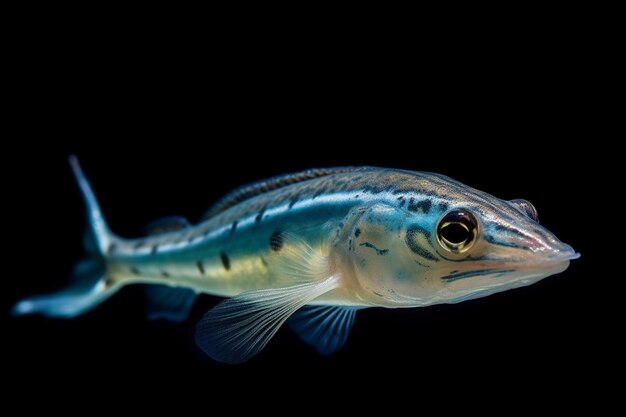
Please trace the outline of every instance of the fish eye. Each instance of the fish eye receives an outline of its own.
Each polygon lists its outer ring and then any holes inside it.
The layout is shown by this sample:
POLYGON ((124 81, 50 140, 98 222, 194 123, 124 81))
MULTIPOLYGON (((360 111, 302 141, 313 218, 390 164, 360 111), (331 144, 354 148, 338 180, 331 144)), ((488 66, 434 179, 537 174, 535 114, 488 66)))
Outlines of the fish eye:
POLYGON ((471 213, 465 210, 454 210, 444 215, 440 221, 437 228, 437 238, 440 245, 446 250, 453 253, 461 253, 465 252, 471 248, 477 239, 478 231, 478 223, 475 216, 471 213))

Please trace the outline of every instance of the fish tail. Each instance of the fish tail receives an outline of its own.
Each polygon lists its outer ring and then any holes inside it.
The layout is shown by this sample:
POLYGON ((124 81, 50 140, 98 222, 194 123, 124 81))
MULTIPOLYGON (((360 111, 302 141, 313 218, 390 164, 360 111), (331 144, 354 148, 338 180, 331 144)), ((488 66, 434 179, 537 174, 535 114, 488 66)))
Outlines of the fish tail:
POLYGON ((69 159, 70 164, 81 192, 83 198, 87 213, 89 231, 93 240, 94 245, 93 249, 101 255, 105 255, 112 242, 115 238, 111 232, 105 220, 94 192, 80 165, 76 156, 72 155, 69 159))
POLYGON ((40 314, 53 317, 70 318, 81 314, 93 308, 109 297, 121 286, 112 280, 107 279, 107 250, 117 238, 110 231, 103 216, 99 205, 94 193, 75 156, 70 156, 69 161, 82 194, 86 208, 88 220, 87 238, 84 242, 90 257, 79 263, 74 270, 74 277, 73 284, 66 289, 56 293, 35 296, 21 300, 12 309, 13 315, 34 314, 40 314))

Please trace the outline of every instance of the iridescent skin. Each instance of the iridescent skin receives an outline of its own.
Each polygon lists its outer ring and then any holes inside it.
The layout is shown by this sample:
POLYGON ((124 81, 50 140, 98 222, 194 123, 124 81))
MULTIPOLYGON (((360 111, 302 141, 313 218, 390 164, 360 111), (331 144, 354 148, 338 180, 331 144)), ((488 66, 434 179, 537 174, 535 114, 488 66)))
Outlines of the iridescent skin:
MULTIPOLYGON (((253 197, 186 231, 127 241, 116 238, 109 249, 109 285, 133 282, 166 282, 221 296, 233 296, 245 291, 290 285, 276 266, 284 247, 273 251, 270 244, 272 235, 286 233, 297 236, 318 252, 331 258, 335 270, 342 278, 343 288, 320 297, 317 302, 367 306, 412 307, 447 302, 455 302, 529 284, 566 269, 575 252, 511 203, 501 200, 440 175, 388 169, 364 168, 306 181, 253 197), (444 214, 458 208, 472 211, 480 221, 479 242, 468 252, 459 257, 448 254, 439 247, 435 236, 437 223, 444 214), (407 230, 421 251, 414 252, 407 242, 407 230), (466 271, 480 271, 477 275, 460 278, 466 271), (375 248, 386 251, 382 256, 375 248), (445 279, 452 274, 459 278, 445 279)), ((283 245, 290 245, 289 239, 284 239, 283 245)))
MULTIPOLYGON (((91 309, 124 285, 136 283, 161 284, 230 298, 208 312, 198 326, 196 338, 201 348, 213 358, 230 363, 243 362, 258 353, 286 319, 308 304, 345 307, 332 312, 335 322, 328 322, 311 334, 323 334, 326 338, 308 337, 306 333, 315 322, 306 317, 300 329, 304 340, 317 346, 320 352, 330 353, 340 348, 354 319, 354 307, 418 307, 441 303, 454 303, 530 284, 564 270, 578 254, 537 222, 535 209, 526 200, 504 201, 438 174, 368 167, 315 170, 262 182, 237 191, 226 197, 208 213, 208 219, 194 226, 133 240, 122 239, 109 231, 94 195, 77 162, 74 158, 72 164, 85 199, 98 253, 80 268, 85 284, 61 293, 24 300, 14 307, 16 314, 38 313, 60 317, 71 317, 91 309), (451 252, 442 241, 440 230, 442 220, 459 211, 475 219, 475 237, 462 253, 451 252)), ((179 303, 188 309, 191 303, 179 303)))

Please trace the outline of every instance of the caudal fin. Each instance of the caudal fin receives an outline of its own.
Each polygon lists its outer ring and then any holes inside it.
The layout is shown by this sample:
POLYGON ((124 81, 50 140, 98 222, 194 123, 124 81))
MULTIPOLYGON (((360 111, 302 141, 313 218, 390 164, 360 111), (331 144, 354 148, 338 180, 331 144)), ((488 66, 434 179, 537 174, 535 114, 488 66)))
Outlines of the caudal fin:
POLYGON ((91 186, 88 180, 84 174, 76 156, 73 155, 68 159, 83 197, 88 221, 88 226, 95 244, 95 248, 100 255, 104 256, 113 238, 112 234, 104 218, 98 202, 91 186))
POLYGON ((74 284, 62 291, 53 294, 30 297, 20 301, 12 309, 13 315, 32 314, 41 314, 54 317, 70 318, 90 310, 113 294, 120 287, 106 278, 106 250, 115 238, 111 233, 105 221, 94 193, 75 156, 71 156, 69 161, 81 191, 86 207, 89 227, 88 235, 92 241, 86 246, 91 250, 90 258, 82 262, 74 270, 74 284))

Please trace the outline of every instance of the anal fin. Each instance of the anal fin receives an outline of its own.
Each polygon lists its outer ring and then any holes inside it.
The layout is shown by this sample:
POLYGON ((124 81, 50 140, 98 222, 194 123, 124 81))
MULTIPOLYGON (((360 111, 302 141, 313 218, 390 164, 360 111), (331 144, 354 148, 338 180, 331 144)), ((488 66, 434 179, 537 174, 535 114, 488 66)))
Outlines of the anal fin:
POLYGON ((190 312, 197 297, 197 293, 193 290, 186 288, 178 288, 165 285, 148 285, 146 288, 146 293, 148 300, 148 319, 155 320, 161 319, 179 322, 186 320, 190 312))

